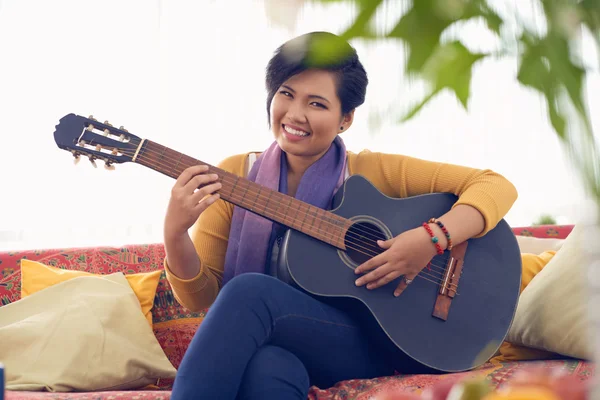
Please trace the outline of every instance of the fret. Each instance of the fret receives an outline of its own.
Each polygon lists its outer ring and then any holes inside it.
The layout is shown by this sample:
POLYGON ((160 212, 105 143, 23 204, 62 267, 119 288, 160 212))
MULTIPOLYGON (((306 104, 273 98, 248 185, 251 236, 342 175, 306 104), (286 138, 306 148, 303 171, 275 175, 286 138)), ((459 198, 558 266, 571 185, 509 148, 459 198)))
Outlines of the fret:
POLYGON ((285 213, 286 218, 288 218, 290 214, 291 207, 293 203, 293 198, 291 197, 288 199, 290 200, 288 206, 287 205, 286 215, 285 213))
MULTIPOLYGON (((319 218, 319 223, 317 226, 317 232, 323 232, 322 228, 321 230, 321 226, 323 223, 323 217, 319 218)), ((315 219, 313 221, 313 225, 317 220, 317 216, 318 214, 322 214, 321 210, 317 211, 317 215, 315 215, 315 219)), ((328 237, 327 233, 329 232, 326 229, 324 236, 328 237)))
MULTIPOLYGON (((319 219, 319 223, 317 227, 317 230, 320 232, 322 232, 321 227, 324 218, 322 217, 320 218, 319 219)), ((319 210, 319 214, 322 214, 321 210, 320 212, 319 210)), ((328 233, 328 231, 325 232, 328 233)), ((315 219, 316 221, 316 216, 315 219)))
POLYGON ((298 205, 296 208, 296 214, 294 218, 294 222, 297 223, 298 217, 298 215, 300 211, 300 207, 298 205))
MULTIPOLYGON (((268 208, 270 197, 271 199, 271 193, 272 195, 273 191, 269 191, 268 194, 265 204, 264 211, 266 213, 268 208)), ((274 216, 277 216, 277 214, 275 210, 274 216)))
POLYGON ((254 201, 254 206, 256 210, 257 207, 257 203, 260 199, 260 195, 262 188, 262 186, 258 186, 258 189, 256 197, 254 201))
MULTIPOLYGON (((232 187, 231 188, 230 192, 230 196, 232 196, 239 182, 239 176, 235 175, 234 174, 235 180, 235 181, 232 187)), ((222 179, 223 181, 223 178, 222 179)))
POLYGON ((242 196, 242 201, 246 200, 245 199, 250 186, 250 182, 248 181, 249 182, 245 182, 246 186, 244 193, 242 196))

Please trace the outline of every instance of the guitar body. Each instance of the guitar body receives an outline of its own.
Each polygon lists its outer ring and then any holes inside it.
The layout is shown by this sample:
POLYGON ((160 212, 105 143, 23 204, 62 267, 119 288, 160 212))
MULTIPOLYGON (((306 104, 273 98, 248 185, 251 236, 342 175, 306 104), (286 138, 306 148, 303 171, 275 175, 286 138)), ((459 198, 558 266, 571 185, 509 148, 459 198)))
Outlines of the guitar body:
MULTIPOLYGON (((446 321, 432 316, 436 298, 440 289, 439 279, 422 279, 423 272, 409 285, 399 297, 394 297, 393 292, 401 278, 373 291, 356 285, 354 269, 361 261, 353 262, 344 252, 295 230, 289 230, 282 243, 279 260, 288 270, 293 281, 303 290, 325 301, 347 310, 357 317, 382 351, 389 355, 397 371, 401 373, 457 372, 471 369, 483 363, 495 353, 508 332, 517 306, 521 277, 521 259, 517 241, 508 224, 503 220, 482 238, 469 239, 456 295, 452 300, 446 321)), ((395 199, 385 196, 363 177, 356 175, 349 177, 334 199, 335 208, 332 212, 345 218, 372 223, 371 228, 380 227, 388 238, 419 226, 431 217, 444 215, 458 199, 452 194, 431 194, 402 199, 395 199)), ((437 256, 431 263, 440 266, 448 256, 437 256)), ((430 272, 428 276, 441 274, 430 272)))

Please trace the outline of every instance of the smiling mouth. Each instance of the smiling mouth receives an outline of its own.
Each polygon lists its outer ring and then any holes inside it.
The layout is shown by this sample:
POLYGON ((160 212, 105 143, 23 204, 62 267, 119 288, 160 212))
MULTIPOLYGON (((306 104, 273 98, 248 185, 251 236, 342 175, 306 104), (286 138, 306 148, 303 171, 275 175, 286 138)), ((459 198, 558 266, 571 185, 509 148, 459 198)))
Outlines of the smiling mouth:
POLYGON ((295 129, 288 126, 284 124, 282 124, 282 126, 286 133, 299 137, 306 137, 310 135, 311 134, 305 131, 295 129))

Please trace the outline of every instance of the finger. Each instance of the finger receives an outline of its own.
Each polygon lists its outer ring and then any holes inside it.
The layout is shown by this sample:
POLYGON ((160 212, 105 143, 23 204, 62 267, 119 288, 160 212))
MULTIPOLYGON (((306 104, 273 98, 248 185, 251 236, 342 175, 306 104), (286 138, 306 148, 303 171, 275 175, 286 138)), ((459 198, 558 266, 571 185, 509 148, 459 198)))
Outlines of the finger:
POLYGON ((405 275, 405 279, 402 279, 402 280, 394 292, 394 296, 397 297, 401 295, 404 290, 409 286, 406 282, 407 278, 410 281, 415 279, 418 274, 419 273, 410 273, 412 274, 407 274, 405 275))
POLYGON ((381 278, 393 270, 389 263, 385 263, 385 265, 380 266, 372 271, 359 278, 355 282, 357 286, 361 286, 365 284, 369 284, 381 278))
POLYGON ((217 193, 216 193, 205 198, 201 201, 195 206, 194 207, 194 211, 198 213, 199 214, 206 210, 209 206, 215 203, 220 197, 221 196, 217 193))
POLYGON ((356 268, 355 269, 355 274, 357 274, 365 272, 371 270, 380 266, 386 263, 386 253, 384 252, 370 259, 356 268))
POLYGON ((178 187, 182 187, 186 185, 193 177, 199 174, 202 174, 208 171, 209 169, 208 165, 195 165, 185 169, 177 178, 175 186, 178 187))
POLYGON ((391 238, 393 239, 385 240, 387 241, 379 240, 378 239, 377 243, 381 248, 386 249, 386 250, 390 248, 393 243, 395 238, 391 238))
POLYGON ((194 193, 195 190, 214 182, 219 179, 217 174, 200 174, 193 177, 184 187, 184 192, 189 193, 194 193))
POLYGON ((395 269, 390 272, 378 280, 367 285, 367 289, 375 289, 382 286, 386 285, 402 275, 402 271, 400 271, 395 269))
POLYGON ((215 182, 215 183, 207 185, 196 191, 191 197, 191 201, 195 204, 201 202, 203 198, 209 195, 213 194, 220 189, 221 189, 222 185, 220 182, 215 182))

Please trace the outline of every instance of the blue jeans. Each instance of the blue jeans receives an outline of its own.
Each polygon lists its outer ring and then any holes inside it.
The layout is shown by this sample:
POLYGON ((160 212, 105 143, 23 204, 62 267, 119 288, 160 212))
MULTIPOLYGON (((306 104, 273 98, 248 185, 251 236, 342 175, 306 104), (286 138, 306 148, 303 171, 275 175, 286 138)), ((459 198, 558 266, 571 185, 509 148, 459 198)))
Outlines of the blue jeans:
POLYGON ((310 385, 327 388, 342 380, 369 378, 394 374, 394 370, 371 345, 365 333, 347 313, 323 303, 301 291, 268 275, 248 273, 237 276, 224 286, 195 335, 183 359, 177 374, 171 396, 171 400, 214 399, 256 399, 267 400, 306 399, 310 385))

